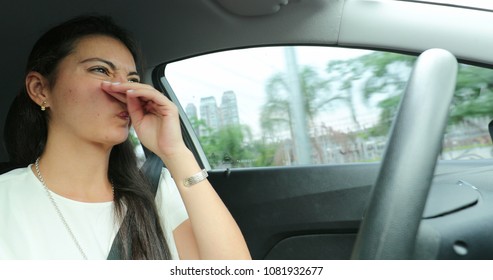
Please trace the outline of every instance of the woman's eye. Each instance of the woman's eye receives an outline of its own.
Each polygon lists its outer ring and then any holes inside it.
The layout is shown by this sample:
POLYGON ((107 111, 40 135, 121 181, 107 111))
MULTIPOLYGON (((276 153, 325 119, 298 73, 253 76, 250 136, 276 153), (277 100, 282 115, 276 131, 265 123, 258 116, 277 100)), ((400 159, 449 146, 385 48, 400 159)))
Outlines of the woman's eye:
POLYGON ((109 72, 107 68, 103 67, 93 67, 95 68, 91 68, 90 71, 100 73, 107 75, 109 74, 109 72))
POLYGON ((135 78, 132 78, 128 79, 128 83, 129 82, 139 83, 141 81, 139 79, 135 78))

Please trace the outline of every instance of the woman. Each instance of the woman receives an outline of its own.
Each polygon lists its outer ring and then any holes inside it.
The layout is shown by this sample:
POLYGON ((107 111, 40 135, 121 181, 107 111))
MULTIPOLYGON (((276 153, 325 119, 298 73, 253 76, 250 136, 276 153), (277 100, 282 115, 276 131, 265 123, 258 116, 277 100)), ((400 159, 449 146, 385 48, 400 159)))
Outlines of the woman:
POLYGON ((0 259, 106 259, 118 229, 123 233, 120 248, 122 258, 137 259, 249 259, 250 255, 239 228, 201 170, 193 155, 187 148, 182 139, 177 108, 170 100, 150 86, 140 83, 136 48, 126 33, 106 17, 89 17, 76 18, 51 29, 38 40, 29 57, 26 72, 25 87, 16 98, 15 129, 8 137, 11 160, 28 167, 14 170, 0 177, 0 259), (131 123, 143 145, 161 158, 167 168, 163 170, 156 197, 150 191, 149 184, 138 170, 132 146, 128 138, 131 123))

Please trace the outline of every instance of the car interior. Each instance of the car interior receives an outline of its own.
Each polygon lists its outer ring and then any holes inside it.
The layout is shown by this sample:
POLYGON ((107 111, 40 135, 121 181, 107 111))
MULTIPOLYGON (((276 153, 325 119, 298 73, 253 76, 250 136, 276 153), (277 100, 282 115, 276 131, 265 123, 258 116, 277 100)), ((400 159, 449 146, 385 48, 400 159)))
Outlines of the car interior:
MULTIPOLYGON (((493 4, 469 4, 465 1, 337 0, 125 0, 45 1, 19 0, 5 3, 0 11, 2 42, 0 46, 2 61, 1 73, 3 88, 0 98, 0 129, 3 139, 10 129, 5 125, 10 106, 23 83, 24 66, 31 48, 39 36, 50 27, 78 15, 89 14, 110 15, 133 35, 139 43, 144 58, 145 72, 141 75, 145 83, 151 84, 177 104, 180 111, 184 139, 199 161, 209 171, 209 179, 241 228, 253 258, 274 260, 299 259, 341 260, 352 259, 492 259, 493 203, 493 165, 489 122, 493 117, 493 75, 466 77, 485 79, 477 83, 478 92, 472 90, 461 95, 471 99, 457 99, 457 89, 465 83, 462 72, 473 67, 490 71, 493 66, 493 37, 487 27, 493 25, 493 4), (181 92, 168 75, 174 64, 200 57, 225 52, 274 47, 324 47, 327 53, 333 48, 382 52, 410 56, 409 73, 405 72, 404 86, 386 88, 403 95, 397 102, 382 148, 383 154, 376 160, 344 162, 330 161, 306 164, 275 164, 267 166, 214 164, 204 143, 186 109, 186 98, 199 92, 181 92), (486 156, 444 160, 448 129, 458 112, 473 117, 460 119, 472 126, 478 117, 483 121, 476 126, 482 133, 473 142, 488 152, 486 156), (475 100, 486 108, 477 111, 464 107, 475 100), (449 108, 466 108, 462 111, 449 108)), ((0 146, 0 173, 20 167, 10 160, 6 144, 0 146)), ((210 83, 207 70, 198 73, 210 83)), ((150 152, 145 151, 146 158, 155 160, 150 152)), ((239 71, 243 66, 237 65, 231 72, 239 71)), ((247 111, 238 102, 240 113, 247 111)), ((314 135, 308 135, 308 142, 313 141, 314 135)), ((469 142, 462 145, 472 150, 469 142)), ((190 64, 190 72, 197 66, 190 64)), ((290 134, 300 134, 301 129, 290 134)))

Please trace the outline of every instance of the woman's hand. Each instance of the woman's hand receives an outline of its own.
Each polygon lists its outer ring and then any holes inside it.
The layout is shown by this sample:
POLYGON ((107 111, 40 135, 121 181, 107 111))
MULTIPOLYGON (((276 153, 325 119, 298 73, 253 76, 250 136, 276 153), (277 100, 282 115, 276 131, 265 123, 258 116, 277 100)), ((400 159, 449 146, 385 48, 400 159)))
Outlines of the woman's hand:
POLYGON ((162 158, 167 158, 183 151, 188 150, 183 142, 180 125, 178 111, 176 105, 170 101, 167 97, 149 85, 131 82, 125 83, 115 83, 103 82, 101 87, 103 91, 120 101, 126 104, 134 128, 142 144, 162 158))
POLYGON ((203 180, 191 188, 184 185, 184 180, 199 172, 201 169, 194 156, 186 147, 182 138, 177 107, 167 98, 151 86, 138 83, 129 83, 113 84, 104 81, 101 86, 103 91, 117 99, 121 102, 125 103, 134 127, 142 143, 161 158, 172 175, 189 215, 189 221, 181 225, 175 230, 176 242, 179 254, 185 257, 208 259, 251 259, 249 251, 240 229, 224 204, 211 185, 208 180, 203 180))

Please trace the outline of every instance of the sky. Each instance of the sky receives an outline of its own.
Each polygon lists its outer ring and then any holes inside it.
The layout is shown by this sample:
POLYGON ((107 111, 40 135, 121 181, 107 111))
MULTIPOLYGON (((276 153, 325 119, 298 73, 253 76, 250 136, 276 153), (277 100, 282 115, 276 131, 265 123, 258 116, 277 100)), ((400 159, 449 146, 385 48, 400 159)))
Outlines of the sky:
MULTIPOLYGON (((269 78, 275 73, 284 72, 286 68, 285 53, 283 47, 265 47, 261 48, 237 50, 205 55, 172 63, 166 67, 165 75, 184 109, 188 103, 193 103, 199 111, 201 97, 214 96, 219 106, 223 92, 232 90, 236 93, 239 111, 240 123, 249 125, 257 136, 260 132, 258 117, 260 113, 260 107, 265 101, 265 86, 269 78)), ((370 52, 365 50, 325 47, 296 47, 296 59, 299 65, 309 65, 315 68, 323 75, 327 64, 330 60, 348 59, 366 54, 370 52)), ((348 114, 340 110, 335 110, 325 116, 326 120, 319 120, 334 124, 339 123, 339 129, 346 125, 343 120, 348 118, 348 114)), ((361 118, 375 122, 376 112, 372 113, 358 100, 358 109, 361 113, 361 118)))

